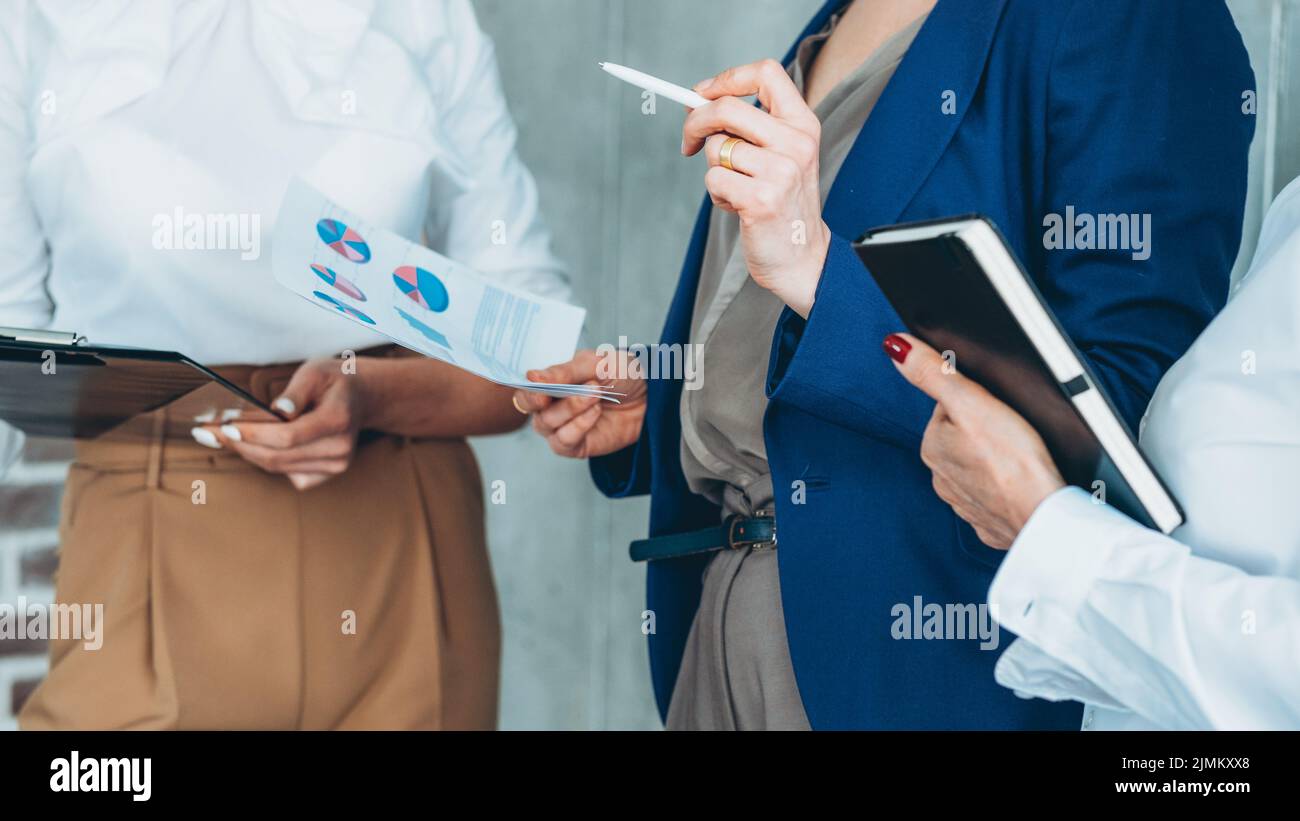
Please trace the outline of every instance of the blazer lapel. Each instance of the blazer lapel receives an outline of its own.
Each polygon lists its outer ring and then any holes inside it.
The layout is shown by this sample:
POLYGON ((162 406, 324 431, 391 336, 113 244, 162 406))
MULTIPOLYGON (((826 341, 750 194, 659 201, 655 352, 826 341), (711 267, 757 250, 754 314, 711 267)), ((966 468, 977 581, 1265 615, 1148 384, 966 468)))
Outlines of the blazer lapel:
POLYGON ((942 155, 968 109, 979 83, 1006 0, 938 0, 856 139, 828 195, 822 215, 833 232, 846 239, 856 239, 864 230, 896 222, 942 155), (953 91, 954 114, 943 114, 941 108, 946 90, 953 91))

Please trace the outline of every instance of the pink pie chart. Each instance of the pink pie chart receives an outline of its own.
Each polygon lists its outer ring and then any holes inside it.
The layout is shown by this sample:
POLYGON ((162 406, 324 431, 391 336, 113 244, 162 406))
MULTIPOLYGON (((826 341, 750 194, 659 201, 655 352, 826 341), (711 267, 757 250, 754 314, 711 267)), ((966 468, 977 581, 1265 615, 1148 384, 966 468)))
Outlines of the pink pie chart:
POLYGON ((340 292, 358 301, 365 302, 366 296, 355 283, 323 265, 313 263, 310 267, 317 276, 340 292))
POLYGON ((371 250, 367 243, 356 231, 340 221, 332 219, 320 219, 316 225, 317 234, 325 244, 345 258, 354 263, 367 263, 371 257, 371 250))

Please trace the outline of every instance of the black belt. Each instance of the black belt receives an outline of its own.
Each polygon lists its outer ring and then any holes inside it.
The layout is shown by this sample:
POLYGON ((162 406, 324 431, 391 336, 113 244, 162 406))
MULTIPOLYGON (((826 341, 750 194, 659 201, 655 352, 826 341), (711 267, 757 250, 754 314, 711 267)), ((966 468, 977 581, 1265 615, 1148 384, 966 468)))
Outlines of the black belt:
POLYGON ((773 516, 761 513, 754 517, 730 516, 721 526, 638 540, 631 543, 629 550, 632 561, 661 560, 714 552, 725 549, 740 549, 748 547, 776 547, 777 541, 775 520, 773 516))

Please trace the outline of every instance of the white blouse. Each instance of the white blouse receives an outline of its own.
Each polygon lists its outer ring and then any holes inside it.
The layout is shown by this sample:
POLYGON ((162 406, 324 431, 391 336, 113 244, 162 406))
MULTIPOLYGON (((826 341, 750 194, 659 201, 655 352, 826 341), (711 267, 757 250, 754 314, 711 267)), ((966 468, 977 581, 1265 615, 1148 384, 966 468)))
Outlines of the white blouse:
POLYGON ((380 344, 386 340, 304 302, 271 279, 271 240, 280 199, 294 175, 302 177, 342 206, 515 287, 566 300, 570 291, 538 213, 537 187, 515 151, 516 131, 503 98, 491 42, 479 28, 468 0, 385 2, 364 0, 0 0, 0 325, 73 330, 97 342, 179 350, 209 364, 285 362, 380 344))
POLYGON ((989 592, 1001 623, 1020 636, 997 661, 996 680, 1024 695, 1085 701, 1084 729, 1195 728, 1300 729, 1300 321, 1300 179, 1278 195, 1266 217, 1252 267, 1231 302, 1162 381, 1150 406, 1142 438, 1144 449, 1184 507, 1188 521, 1169 538, 1142 527, 1075 488, 1059 491, 1038 507, 1012 547, 989 592))

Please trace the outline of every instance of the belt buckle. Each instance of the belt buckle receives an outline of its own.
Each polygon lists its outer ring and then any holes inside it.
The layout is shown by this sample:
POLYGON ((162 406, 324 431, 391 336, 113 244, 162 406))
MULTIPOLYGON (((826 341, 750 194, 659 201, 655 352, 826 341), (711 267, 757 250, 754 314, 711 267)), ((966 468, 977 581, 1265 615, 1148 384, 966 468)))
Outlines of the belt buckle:
POLYGON ((761 549, 775 548, 777 544, 775 525, 774 519, 771 514, 765 511, 761 511, 753 517, 746 517, 739 514, 734 514, 727 519, 727 548, 734 550, 750 547, 761 549), (773 530, 772 537, 768 539, 744 539, 743 522, 749 518, 773 518, 773 530))

